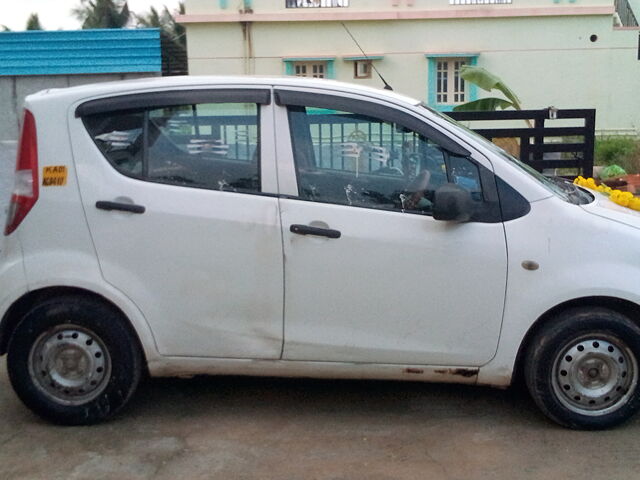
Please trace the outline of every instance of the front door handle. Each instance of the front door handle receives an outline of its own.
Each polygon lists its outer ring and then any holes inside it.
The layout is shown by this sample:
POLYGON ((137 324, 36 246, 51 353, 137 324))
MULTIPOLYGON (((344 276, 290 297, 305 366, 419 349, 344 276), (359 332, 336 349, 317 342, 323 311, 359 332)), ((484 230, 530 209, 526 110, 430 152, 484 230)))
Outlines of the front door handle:
POLYGON ((145 206, 133 204, 117 202, 107 201, 96 201, 96 208, 103 210, 110 211, 116 210, 117 211, 121 211, 138 214, 143 214, 146 210, 145 206))
POLYGON ((290 232, 301 235, 307 235, 320 236, 329 238, 333 239, 337 239, 341 237, 341 231, 326 228, 322 228, 305 225, 297 224, 292 224, 290 227, 290 232))

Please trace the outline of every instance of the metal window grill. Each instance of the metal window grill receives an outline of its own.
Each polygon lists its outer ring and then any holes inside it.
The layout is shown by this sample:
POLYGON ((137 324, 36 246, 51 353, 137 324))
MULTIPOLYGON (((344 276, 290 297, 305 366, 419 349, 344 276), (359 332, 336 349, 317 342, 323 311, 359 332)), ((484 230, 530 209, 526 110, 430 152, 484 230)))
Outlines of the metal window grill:
POLYGON ((622 26, 627 27, 639 27, 638 21, 628 0, 615 0, 615 10, 618 15, 620 19, 622 26))
POLYGON ((326 8, 349 7, 349 0, 286 0, 286 8, 326 8))

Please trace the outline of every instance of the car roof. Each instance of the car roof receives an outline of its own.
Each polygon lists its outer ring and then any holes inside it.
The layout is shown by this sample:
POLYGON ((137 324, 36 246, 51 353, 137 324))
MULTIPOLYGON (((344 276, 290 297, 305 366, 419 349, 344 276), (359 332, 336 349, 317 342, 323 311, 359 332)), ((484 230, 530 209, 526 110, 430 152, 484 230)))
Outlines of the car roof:
POLYGON ((115 95, 166 89, 191 87, 196 88, 233 86, 256 87, 269 87, 273 86, 307 88, 314 88, 346 93, 357 93, 378 98, 411 105, 420 104, 418 100, 394 92, 389 90, 379 89, 333 80, 284 76, 173 76, 171 77, 155 77, 88 84, 64 88, 56 88, 44 90, 29 96, 28 100, 60 99, 65 98, 70 102, 90 97, 115 95))

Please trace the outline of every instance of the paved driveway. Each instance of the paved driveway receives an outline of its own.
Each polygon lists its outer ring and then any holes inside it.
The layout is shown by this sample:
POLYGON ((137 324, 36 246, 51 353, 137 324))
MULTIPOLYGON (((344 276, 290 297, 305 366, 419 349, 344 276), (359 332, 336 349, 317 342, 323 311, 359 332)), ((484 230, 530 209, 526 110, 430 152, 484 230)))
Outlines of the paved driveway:
POLYGON ((524 479, 637 480, 640 469, 640 417, 615 430, 603 432, 578 432, 562 429, 544 419, 526 395, 517 392, 468 387, 395 382, 283 380, 246 378, 203 378, 146 381, 128 408, 109 423, 91 427, 58 427, 43 422, 23 407, 10 389, 2 360, 0 364, 0 479, 20 479, 122 479, 187 480, 212 479, 304 480, 323 479, 403 480, 478 479, 505 480, 524 479))

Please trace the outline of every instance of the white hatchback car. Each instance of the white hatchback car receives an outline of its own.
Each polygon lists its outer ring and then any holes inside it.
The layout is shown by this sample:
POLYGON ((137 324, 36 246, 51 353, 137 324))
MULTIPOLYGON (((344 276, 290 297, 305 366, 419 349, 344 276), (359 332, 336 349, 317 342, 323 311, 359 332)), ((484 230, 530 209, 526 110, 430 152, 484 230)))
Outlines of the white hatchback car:
POLYGON ((543 177, 480 137, 406 96, 329 81, 289 78, 193 77, 128 81, 46 91, 27 97, 12 199, 0 259, 0 354, 8 353, 8 373, 18 395, 35 413, 60 424, 89 424, 115 414, 132 395, 144 370, 155 376, 218 374, 410 380, 507 386, 521 372, 537 405, 555 422, 574 428, 604 428, 620 423, 639 408, 640 308, 640 217, 600 195, 543 177))

